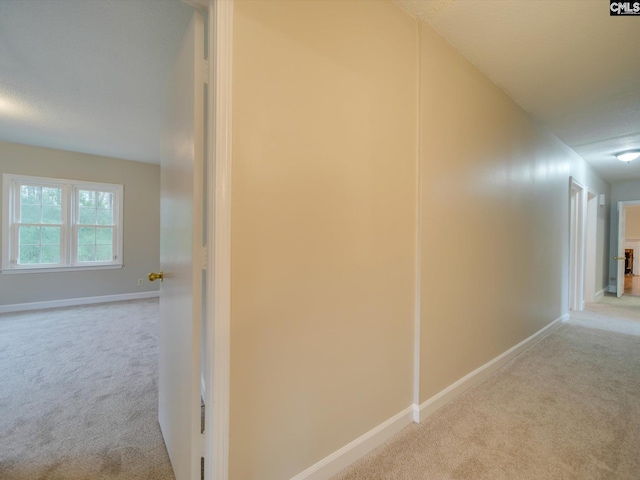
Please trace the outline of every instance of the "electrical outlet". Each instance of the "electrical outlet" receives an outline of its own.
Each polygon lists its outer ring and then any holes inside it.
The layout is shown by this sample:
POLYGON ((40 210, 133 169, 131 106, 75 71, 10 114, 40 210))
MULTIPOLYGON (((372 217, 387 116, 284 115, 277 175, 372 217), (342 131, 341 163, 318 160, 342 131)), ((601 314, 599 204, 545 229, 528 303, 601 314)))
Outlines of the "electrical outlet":
POLYGON ((138 285, 141 286, 142 286, 144 282, 143 283, 143 279, 138 279, 138 285))

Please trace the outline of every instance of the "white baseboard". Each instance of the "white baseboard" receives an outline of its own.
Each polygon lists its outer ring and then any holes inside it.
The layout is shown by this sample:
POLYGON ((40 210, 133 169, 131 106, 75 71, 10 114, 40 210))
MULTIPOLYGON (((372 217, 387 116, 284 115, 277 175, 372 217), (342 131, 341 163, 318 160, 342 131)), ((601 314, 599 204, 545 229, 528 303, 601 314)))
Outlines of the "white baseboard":
POLYGON ((4 305, 0 305, 0 313, 8 313, 33 310, 91 304, 120 301, 159 297, 159 291, 150 291, 148 292, 141 292, 99 296, 47 301, 4 305))
POLYGON ((418 404, 414 403, 412 406, 412 418, 414 423, 420 423, 420 408, 418 404))
POLYGON ((468 389, 484 380, 515 357, 550 333, 563 322, 569 320, 569 314, 565 314, 518 344, 448 387, 419 406, 414 404, 343 447, 317 463, 290 479, 291 480, 328 480, 374 449, 379 446, 406 426, 413 422, 418 423, 468 389))
POLYGON ((596 302, 600 301, 603 297, 607 289, 607 288, 597 291, 594 297, 594 301, 596 302))
POLYGON ((341 471, 383 443, 402 429, 413 422, 414 404, 407 408, 358 438, 343 447, 317 463, 290 479, 292 480, 327 480, 341 471))
POLYGON ((419 408, 416 422, 418 423, 465 391, 486 379, 493 373, 535 343, 543 338, 563 322, 569 319, 569 314, 564 314, 537 332, 492 360, 467 375, 421 404, 419 408))

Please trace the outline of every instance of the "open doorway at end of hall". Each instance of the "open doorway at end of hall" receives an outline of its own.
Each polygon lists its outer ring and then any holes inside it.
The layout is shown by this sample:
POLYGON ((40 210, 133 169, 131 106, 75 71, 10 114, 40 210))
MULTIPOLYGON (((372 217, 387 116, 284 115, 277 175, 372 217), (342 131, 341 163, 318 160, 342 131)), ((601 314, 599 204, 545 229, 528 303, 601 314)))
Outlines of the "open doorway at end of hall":
POLYGON ((640 204, 627 204, 622 206, 625 210, 624 218, 625 222, 624 230, 625 234, 624 243, 624 294, 640 296, 640 204))
POLYGON ((569 310, 574 311, 580 311, 584 309, 586 302, 595 302, 599 294, 596 287, 597 267, 597 230, 599 202, 599 197, 598 193, 579 183, 574 178, 570 178, 570 259, 569 270, 570 274, 569 291, 569 310))

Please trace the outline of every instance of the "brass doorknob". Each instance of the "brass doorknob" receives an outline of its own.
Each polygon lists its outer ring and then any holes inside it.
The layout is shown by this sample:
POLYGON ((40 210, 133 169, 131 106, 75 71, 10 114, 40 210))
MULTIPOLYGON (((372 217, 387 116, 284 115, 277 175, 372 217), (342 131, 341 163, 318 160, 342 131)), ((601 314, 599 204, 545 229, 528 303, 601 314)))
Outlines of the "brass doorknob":
POLYGON ((612 258, 615 260, 623 260, 627 259, 625 257, 615 256, 612 258))
POLYGON ((161 271, 158 273, 149 273, 148 277, 149 281, 153 281, 152 282, 158 279, 161 281, 163 281, 163 272, 161 271))

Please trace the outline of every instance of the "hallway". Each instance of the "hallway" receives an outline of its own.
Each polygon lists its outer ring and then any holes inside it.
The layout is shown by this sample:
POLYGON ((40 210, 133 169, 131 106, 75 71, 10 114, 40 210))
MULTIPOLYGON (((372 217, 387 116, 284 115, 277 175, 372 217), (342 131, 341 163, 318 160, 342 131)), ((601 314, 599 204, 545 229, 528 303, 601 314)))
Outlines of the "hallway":
POLYGON ((640 387, 637 374, 640 368, 640 297, 606 297, 600 303, 588 305, 586 311, 580 312, 484 382, 468 391, 418 425, 411 425, 387 443, 338 476, 334 480, 367 480, 396 478, 427 479, 596 479, 637 479, 640 463, 637 453, 640 442, 640 387))

